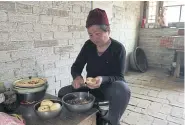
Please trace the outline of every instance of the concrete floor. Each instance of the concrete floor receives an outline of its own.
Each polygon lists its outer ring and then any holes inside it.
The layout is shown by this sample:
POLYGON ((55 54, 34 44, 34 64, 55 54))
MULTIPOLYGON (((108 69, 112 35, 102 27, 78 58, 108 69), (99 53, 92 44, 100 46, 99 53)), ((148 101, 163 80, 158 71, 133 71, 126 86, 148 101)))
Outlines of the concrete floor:
POLYGON ((165 72, 164 74, 164 70, 152 69, 144 73, 134 72, 130 72, 125 75, 127 76, 125 76, 132 93, 130 101, 128 106, 121 120, 122 125, 184 125, 184 121, 185 117, 184 112, 184 85, 183 80, 179 81, 170 77, 169 78, 165 72))

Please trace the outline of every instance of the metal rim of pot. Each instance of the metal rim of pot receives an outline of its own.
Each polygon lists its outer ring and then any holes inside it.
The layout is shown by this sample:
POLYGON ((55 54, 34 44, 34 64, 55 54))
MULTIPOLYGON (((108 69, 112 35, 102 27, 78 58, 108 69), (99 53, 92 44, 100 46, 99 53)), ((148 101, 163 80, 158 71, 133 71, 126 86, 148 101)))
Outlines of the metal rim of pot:
POLYGON ((36 88, 28 88, 20 89, 16 88, 18 89, 14 88, 12 89, 18 94, 29 94, 39 92, 44 90, 48 88, 48 84, 47 81, 44 85, 36 88))

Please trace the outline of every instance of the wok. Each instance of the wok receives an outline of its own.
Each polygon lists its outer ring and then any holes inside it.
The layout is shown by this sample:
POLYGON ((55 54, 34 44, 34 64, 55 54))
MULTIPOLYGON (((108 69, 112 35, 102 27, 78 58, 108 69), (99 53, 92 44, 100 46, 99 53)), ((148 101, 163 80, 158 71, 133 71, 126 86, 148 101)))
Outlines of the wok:
MULTIPOLYGON (((104 110, 104 109, 100 109, 100 107, 107 107, 109 105, 109 101, 103 101, 99 102, 95 101, 95 97, 91 94, 89 92, 89 96, 87 92, 72 92, 74 93, 69 93, 63 96, 62 98, 62 102, 65 108, 70 111, 75 112, 83 112, 87 111, 93 107, 95 107, 96 108, 102 112, 104 112, 104 110), (89 103, 81 104, 71 104, 67 101, 70 100, 74 99, 76 98, 80 100, 86 99, 88 102, 89 103)), ((107 111, 107 109, 105 109, 105 111, 107 111)))
POLYGON ((83 112, 87 111, 93 107, 95 101, 95 97, 91 94, 87 95, 89 94, 86 92, 72 92, 74 93, 69 93, 63 96, 62 98, 62 102, 65 108, 69 110, 69 111, 76 112, 83 112), (74 99, 78 99, 79 101, 81 100, 85 100, 83 99, 87 100, 87 103, 82 104, 78 103, 80 104, 76 103, 78 104, 72 104, 67 101, 72 100, 74 99))

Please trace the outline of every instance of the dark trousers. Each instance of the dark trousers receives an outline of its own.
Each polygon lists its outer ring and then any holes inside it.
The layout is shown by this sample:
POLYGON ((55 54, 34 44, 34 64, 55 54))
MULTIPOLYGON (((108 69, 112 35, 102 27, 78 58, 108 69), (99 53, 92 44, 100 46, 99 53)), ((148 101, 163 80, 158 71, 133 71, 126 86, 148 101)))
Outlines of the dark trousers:
POLYGON ((70 85, 71 86, 66 86, 60 89, 60 90, 58 93, 58 97, 62 97, 66 94, 72 92, 86 92, 88 91, 96 97, 96 101, 105 101, 103 100, 109 101, 109 109, 108 120, 111 124, 112 125, 119 125, 119 123, 120 119, 126 108, 129 102, 130 98, 130 90, 125 82, 121 81, 116 81, 110 84, 103 84, 97 89, 93 89, 83 88, 75 89, 70 85))

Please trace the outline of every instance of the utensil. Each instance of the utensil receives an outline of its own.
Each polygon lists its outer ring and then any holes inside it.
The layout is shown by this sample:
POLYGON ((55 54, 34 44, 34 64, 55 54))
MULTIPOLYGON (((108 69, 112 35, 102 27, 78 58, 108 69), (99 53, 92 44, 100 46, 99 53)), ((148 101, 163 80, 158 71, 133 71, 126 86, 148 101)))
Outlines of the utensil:
POLYGON ((40 105, 41 102, 36 103, 34 106, 34 110, 37 115, 42 119, 49 119, 59 116, 62 109, 62 102, 60 100, 50 99, 48 99, 55 103, 59 103, 61 106, 58 110, 50 111, 43 112, 39 112, 38 109, 40 105))
POLYGON ((92 108, 95 100, 95 97, 91 94, 89 94, 89 97, 87 92, 72 92, 74 93, 69 93, 64 96, 63 95, 62 102, 64 105, 64 107, 70 111, 75 112, 83 112, 87 111, 92 108), (74 99, 74 94, 75 96, 75 98, 80 99, 84 99, 89 100, 89 102, 84 104, 71 104, 66 101, 73 99, 74 99))

